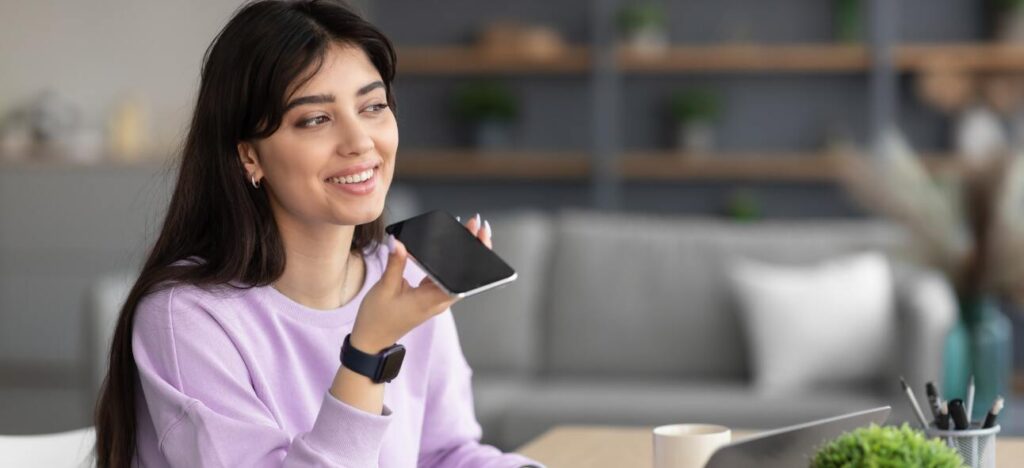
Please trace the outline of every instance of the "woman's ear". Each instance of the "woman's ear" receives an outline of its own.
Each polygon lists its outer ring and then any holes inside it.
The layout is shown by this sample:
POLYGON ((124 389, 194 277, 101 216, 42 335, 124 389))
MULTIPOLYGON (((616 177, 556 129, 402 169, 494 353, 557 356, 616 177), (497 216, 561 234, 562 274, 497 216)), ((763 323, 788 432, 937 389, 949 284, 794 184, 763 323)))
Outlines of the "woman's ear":
POLYGON ((238 155, 248 177, 258 181, 263 178, 262 170, 260 166, 257 153, 252 144, 246 141, 238 142, 237 149, 238 155))

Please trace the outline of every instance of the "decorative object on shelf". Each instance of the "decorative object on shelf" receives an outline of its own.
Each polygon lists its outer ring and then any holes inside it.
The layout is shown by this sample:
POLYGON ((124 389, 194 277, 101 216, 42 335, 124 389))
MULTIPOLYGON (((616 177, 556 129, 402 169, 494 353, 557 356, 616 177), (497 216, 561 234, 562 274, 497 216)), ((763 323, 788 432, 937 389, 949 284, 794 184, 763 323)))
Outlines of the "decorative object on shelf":
POLYGON ((834 20, 835 18, 836 38, 839 42, 850 43, 854 43, 863 41, 863 2, 860 0, 834 0, 833 3, 835 9, 834 20))
POLYGON ((20 109, 16 109, 9 112, 0 119, 0 160, 9 161, 19 161, 27 158, 32 147, 33 141, 33 135, 24 112, 20 109))
POLYGON ((480 54, 487 59, 502 60, 513 58, 540 62, 553 61, 558 59, 566 54, 568 47, 561 35, 554 29, 546 26, 525 24, 509 20, 504 20, 489 24, 482 30, 475 46, 480 54))
POLYGON ((821 448, 811 461, 811 468, 833 468, 857 466, 924 466, 936 468, 960 468, 965 466, 959 454, 939 439, 926 437, 924 433, 904 423, 901 427, 871 425, 842 435, 821 448))
POLYGON ((516 97, 506 85, 498 81, 479 81, 464 85, 455 92, 455 112, 457 117, 473 126, 473 142, 476 148, 484 150, 504 150, 514 146, 514 125, 519 113, 519 105, 516 97))
POLYGON ((47 161, 93 162, 98 160, 103 148, 103 137, 94 130, 84 125, 80 110, 76 105, 53 90, 46 90, 24 104, 11 110, 0 122, 0 151, 3 160, 14 161, 34 160, 47 161))
POLYGON ((621 7, 617 16, 619 31, 624 44, 635 52, 646 55, 659 55, 664 53, 668 50, 669 42, 666 15, 662 2, 635 0, 630 3, 621 7))
POLYGON ((145 103, 142 98, 134 95, 126 95, 120 99, 109 119, 107 131, 110 148, 115 159, 126 162, 136 161, 143 158, 145 153, 148 149, 149 137, 149 129, 148 114, 145 103))
POLYGON ((74 104, 60 96, 56 91, 46 90, 34 99, 27 110, 27 118, 36 144, 44 146, 55 146, 71 131, 75 129, 79 121, 79 110, 74 104))
POLYGON ((1012 298, 1017 302, 1024 301, 1024 207, 1024 156, 1003 152, 982 158, 957 158, 961 168, 956 174, 942 179, 934 178, 895 130, 889 130, 883 135, 874 157, 847 155, 841 158, 843 181, 852 194, 864 205, 905 224, 914 239, 910 245, 924 262, 945 273, 956 293, 960 307, 959 321, 947 339, 944 356, 944 393, 963 395, 970 373, 976 376, 978 401, 990 401, 996 394, 1007 394, 1011 370, 1011 329, 997 299, 1012 298))
POLYGON ((82 125, 67 135, 62 144, 62 152, 64 159, 70 162, 81 164, 92 164, 100 162, 104 158, 105 141, 103 131, 98 128, 86 125, 82 125))
POLYGON ((675 125, 675 141, 677 150, 689 155, 698 154, 707 154, 713 151, 715 147, 715 131, 714 124, 720 113, 720 100, 717 94, 707 90, 694 90, 676 91, 670 98, 670 112, 675 125))
POLYGON ((1004 42, 1024 42, 1024 0, 989 0, 989 14, 991 18, 990 22, 994 28, 993 36, 996 40, 1004 42))

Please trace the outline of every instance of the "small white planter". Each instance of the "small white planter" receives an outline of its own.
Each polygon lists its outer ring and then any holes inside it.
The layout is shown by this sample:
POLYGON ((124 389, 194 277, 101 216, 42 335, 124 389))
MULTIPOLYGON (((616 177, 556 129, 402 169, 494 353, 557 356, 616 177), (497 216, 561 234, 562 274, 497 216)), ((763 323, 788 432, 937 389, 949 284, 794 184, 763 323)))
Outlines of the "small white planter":
POLYGON ((486 120, 475 123, 473 138, 476 149, 486 151, 493 151, 508 150, 513 146, 514 142, 513 126, 511 122, 491 120, 486 120))
POLYGON ((676 150, 690 155, 707 155, 713 151, 715 147, 715 132, 714 125, 708 121, 686 121, 677 123, 676 128, 676 150))
POLYGON ((666 53, 669 47, 669 40, 667 31, 662 28, 649 27, 637 30, 627 34, 624 39, 624 43, 628 49, 642 55, 660 55, 666 53))

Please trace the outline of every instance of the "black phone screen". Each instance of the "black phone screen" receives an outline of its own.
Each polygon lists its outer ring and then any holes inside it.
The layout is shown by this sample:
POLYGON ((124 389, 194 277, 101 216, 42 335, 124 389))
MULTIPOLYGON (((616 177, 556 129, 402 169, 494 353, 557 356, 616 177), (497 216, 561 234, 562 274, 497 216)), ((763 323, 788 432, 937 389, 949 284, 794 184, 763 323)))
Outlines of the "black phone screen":
POLYGON ((422 268, 451 293, 461 294, 469 292, 506 280, 515 275, 515 271, 447 212, 439 210, 435 210, 386 226, 386 232, 393 235, 404 244, 410 254, 422 268))

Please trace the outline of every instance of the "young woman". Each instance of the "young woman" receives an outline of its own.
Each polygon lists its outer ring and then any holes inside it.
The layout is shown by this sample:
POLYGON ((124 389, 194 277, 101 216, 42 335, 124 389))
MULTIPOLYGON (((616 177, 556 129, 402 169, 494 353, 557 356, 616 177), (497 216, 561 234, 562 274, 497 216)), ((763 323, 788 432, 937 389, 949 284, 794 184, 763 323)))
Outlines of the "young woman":
MULTIPOLYGON (((525 466, 535 462, 479 443, 481 430, 472 411, 471 372, 461 351, 449 306, 454 302, 409 261, 401 242, 384 242, 382 212, 396 162, 398 135, 392 90, 396 59, 388 38, 342 5, 323 1, 265 1, 247 5, 236 13, 206 52, 196 107, 184 148, 179 175, 162 230, 121 312, 111 348, 109 370, 96 412, 97 460, 99 467, 159 466, 215 467, 301 466, 390 467, 435 466, 525 466)), ((476 216, 465 226, 490 247, 490 227, 476 216)))

